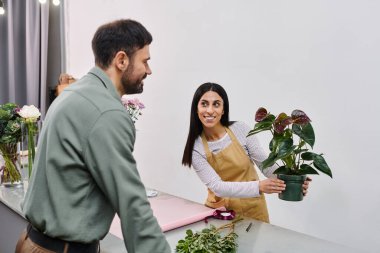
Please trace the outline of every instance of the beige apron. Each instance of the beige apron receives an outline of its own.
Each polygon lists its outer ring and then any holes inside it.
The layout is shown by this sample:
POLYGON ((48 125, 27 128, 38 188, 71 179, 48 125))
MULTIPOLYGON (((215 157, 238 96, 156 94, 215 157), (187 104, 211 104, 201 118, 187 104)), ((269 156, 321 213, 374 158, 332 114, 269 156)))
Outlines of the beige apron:
MULTIPOLYGON (((230 145, 216 154, 213 154, 209 149, 207 141, 203 132, 201 136, 205 151, 207 160, 223 181, 235 182, 254 181, 258 180, 258 177, 255 166, 251 161, 238 141, 232 131, 227 128, 225 128, 232 141, 230 145)), ((216 208, 224 206, 228 209, 231 209, 242 216, 252 218, 269 223, 269 217, 266 203, 264 195, 261 193, 259 197, 251 198, 222 198, 217 196, 208 188, 208 197, 205 204, 212 208, 216 208)))

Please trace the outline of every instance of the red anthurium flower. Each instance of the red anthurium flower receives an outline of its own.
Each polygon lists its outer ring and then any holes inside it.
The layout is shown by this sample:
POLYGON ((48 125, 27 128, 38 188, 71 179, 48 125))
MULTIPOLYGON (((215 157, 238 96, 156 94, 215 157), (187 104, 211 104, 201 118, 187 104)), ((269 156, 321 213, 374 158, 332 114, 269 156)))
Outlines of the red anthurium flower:
POLYGON ((315 134, 309 117, 301 110, 294 110, 289 116, 283 112, 276 116, 270 113, 269 114, 265 108, 261 107, 256 112, 255 118, 257 122, 252 130, 248 133, 247 137, 266 131, 271 132, 272 138, 269 144, 270 155, 262 162, 262 168, 267 169, 281 161, 282 163, 272 174, 298 175, 318 174, 318 170, 332 178, 331 170, 321 154, 312 152, 315 141, 315 134))
POLYGON ((288 116, 284 113, 282 113, 278 115, 278 116, 275 120, 274 125, 274 129, 276 133, 282 134, 287 126, 293 123, 292 118, 288 116))
POLYGON ((260 122, 264 120, 267 116, 268 114, 266 109, 262 107, 260 107, 257 111, 255 115, 255 120, 256 122, 260 122))
POLYGON ((312 121, 310 119, 302 110, 294 110, 291 115, 291 117, 293 121, 293 123, 301 125, 304 125, 312 121))

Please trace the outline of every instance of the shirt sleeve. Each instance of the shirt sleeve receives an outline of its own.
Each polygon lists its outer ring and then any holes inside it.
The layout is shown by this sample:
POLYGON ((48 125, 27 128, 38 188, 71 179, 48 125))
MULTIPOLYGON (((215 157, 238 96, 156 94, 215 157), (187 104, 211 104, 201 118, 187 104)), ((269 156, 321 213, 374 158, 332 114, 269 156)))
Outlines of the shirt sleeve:
POLYGON ((229 182, 223 181, 207 161, 206 157, 202 156, 199 152, 193 150, 192 157, 192 165, 198 176, 205 185, 219 197, 230 197, 241 198, 256 197, 260 196, 259 192, 259 188, 258 181, 242 182, 229 182))
POLYGON ((136 163, 132 153, 133 151, 135 136, 135 130, 132 121, 124 111, 115 110, 106 112, 101 115, 89 133, 88 140, 88 144, 85 151, 85 157, 88 168, 96 183, 119 216, 121 221, 121 225, 125 244, 128 252, 170 252, 170 248, 154 216, 146 195, 145 187, 143 185, 136 167, 136 163))

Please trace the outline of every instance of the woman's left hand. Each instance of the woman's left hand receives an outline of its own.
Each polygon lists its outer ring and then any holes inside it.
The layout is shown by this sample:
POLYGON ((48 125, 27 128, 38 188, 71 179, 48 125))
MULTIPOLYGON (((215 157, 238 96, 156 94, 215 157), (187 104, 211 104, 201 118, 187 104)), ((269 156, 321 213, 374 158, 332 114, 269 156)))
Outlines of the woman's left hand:
POLYGON ((309 177, 308 176, 304 182, 303 187, 303 194, 305 197, 308 191, 309 185, 309 183, 313 180, 309 177))

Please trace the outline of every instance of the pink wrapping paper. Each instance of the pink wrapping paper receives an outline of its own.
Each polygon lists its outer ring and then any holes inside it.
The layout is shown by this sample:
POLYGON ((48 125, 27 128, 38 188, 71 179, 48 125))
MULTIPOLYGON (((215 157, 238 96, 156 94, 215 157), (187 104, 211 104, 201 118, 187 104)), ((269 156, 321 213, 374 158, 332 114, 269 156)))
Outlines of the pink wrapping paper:
MULTIPOLYGON (((215 210, 207 207, 201 204, 188 200, 167 194, 163 193, 159 193, 157 197, 149 198, 148 199, 150 202, 154 215, 157 219, 160 226, 163 232, 164 232, 183 226, 202 220, 206 217, 212 215, 215 210)), ((122 239, 123 239, 121 230, 120 221, 119 217, 116 215, 111 225, 109 232, 122 239)))

